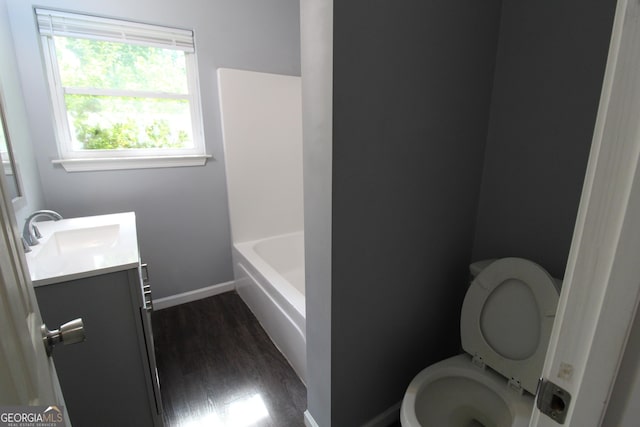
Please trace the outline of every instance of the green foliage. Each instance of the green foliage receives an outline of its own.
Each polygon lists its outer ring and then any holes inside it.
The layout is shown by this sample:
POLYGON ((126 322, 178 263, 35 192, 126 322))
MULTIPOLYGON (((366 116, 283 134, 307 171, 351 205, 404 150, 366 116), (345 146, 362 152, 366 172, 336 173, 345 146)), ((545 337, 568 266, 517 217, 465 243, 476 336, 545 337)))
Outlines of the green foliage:
MULTIPOLYGON (((140 97, 132 96, 65 94, 65 101, 71 126, 83 149, 96 150, 155 148, 183 148, 191 142, 190 132, 191 126, 188 100, 183 99, 172 99, 149 96, 140 97)), ((57 57, 63 86, 82 90, 87 88, 126 91, 138 91, 183 94, 188 93, 184 52, 173 50, 76 38, 56 37, 55 41, 57 57)))
POLYGON ((55 37, 56 53, 63 85, 67 87, 88 87, 106 89, 141 90, 187 94, 185 53, 181 51, 143 46, 77 38, 55 37))
POLYGON ((189 126, 188 102, 180 100, 151 99, 82 95, 67 95, 65 98, 71 124, 78 142, 82 143, 82 149, 92 150, 158 148, 184 148, 191 140, 188 130, 189 126), (187 123, 182 129, 179 122, 187 123))
POLYGON ((151 125, 146 127, 146 134, 150 141, 152 141, 155 147, 164 148, 175 148, 183 146, 185 142, 189 139, 188 135, 184 130, 180 130, 175 138, 172 138, 171 131, 168 121, 164 120, 155 120, 151 125))
POLYGON ((93 126, 87 124, 83 122, 76 122, 76 136, 80 142, 82 142, 85 149, 96 150, 123 149, 156 148, 179 148, 183 146, 186 139, 186 133, 179 133, 177 138, 172 137, 169 125, 166 120, 154 120, 152 124, 146 127, 145 131, 148 139, 142 142, 139 141, 139 126, 133 119, 129 119, 124 123, 117 123, 110 127, 104 128, 98 124, 93 126))

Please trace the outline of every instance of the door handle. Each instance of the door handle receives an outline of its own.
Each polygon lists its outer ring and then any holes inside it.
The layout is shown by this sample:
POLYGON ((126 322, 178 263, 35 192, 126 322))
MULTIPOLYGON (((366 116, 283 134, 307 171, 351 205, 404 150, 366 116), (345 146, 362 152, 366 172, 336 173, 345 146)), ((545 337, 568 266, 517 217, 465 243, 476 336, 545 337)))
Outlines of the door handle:
POLYGON ((60 344, 68 345, 83 342, 86 338, 84 330, 83 321, 81 317, 65 323, 58 328, 60 329, 49 330, 44 323, 41 327, 43 342, 46 350, 47 356, 51 356, 55 345, 60 344))

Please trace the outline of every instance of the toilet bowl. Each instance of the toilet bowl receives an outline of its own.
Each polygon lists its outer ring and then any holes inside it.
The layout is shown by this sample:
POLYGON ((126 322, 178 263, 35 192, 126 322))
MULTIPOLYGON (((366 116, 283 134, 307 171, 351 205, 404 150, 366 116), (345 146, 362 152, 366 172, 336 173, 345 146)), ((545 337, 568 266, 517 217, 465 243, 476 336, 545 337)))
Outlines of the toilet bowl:
POLYGON ((402 426, 478 427, 528 426, 533 404, 533 396, 526 394, 519 394, 510 388, 504 377, 489 369, 481 369, 474 365, 470 356, 466 354, 461 354, 432 365, 420 372, 412 381, 407 390, 402 404, 401 417, 402 426))
POLYGON ((554 279, 540 266, 530 261, 518 258, 505 258, 500 260, 475 263, 470 267, 474 279, 465 297, 461 318, 461 336, 464 353, 431 365, 416 375, 407 388, 401 407, 401 423, 403 427, 509 427, 527 426, 532 412, 537 382, 541 372, 557 305, 560 282, 554 279))

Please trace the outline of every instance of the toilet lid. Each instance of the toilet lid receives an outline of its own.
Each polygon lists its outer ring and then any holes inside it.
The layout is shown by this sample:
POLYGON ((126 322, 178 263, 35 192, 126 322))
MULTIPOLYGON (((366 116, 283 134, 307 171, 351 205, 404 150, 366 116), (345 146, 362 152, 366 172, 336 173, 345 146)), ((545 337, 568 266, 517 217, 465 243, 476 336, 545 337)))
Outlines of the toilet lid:
POLYGON ((558 301, 558 291, 554 285, 554 280, 542 267, 530 261, 519 258, 504 258, 494 262, 481 271, 469 287, 463 303, 461 318, 461 336, 463 349, 471 355, 480 357, 485 364, 509 379, 519 381, 520 385, 531 394, 535 394, 538 380, 541 374, 558 301))

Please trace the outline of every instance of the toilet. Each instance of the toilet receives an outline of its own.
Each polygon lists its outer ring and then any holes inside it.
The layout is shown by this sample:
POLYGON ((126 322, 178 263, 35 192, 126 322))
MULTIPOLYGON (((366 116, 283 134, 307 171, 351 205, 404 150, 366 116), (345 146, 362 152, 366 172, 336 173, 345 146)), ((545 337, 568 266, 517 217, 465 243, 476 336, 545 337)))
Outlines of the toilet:
POLYGON ((543 365, 556 310, 561 282, 551 277, 545 269, 531 261, 519 258, 505 258, 475 262, 470 267, 472 282, 465 296, 460 320, 462 346, 465 353, 443 360, 424 369, 409 384, 401 405, 401 426, 406 427, 487 427, 528 426, 534 403, 534 396, 543 365))

